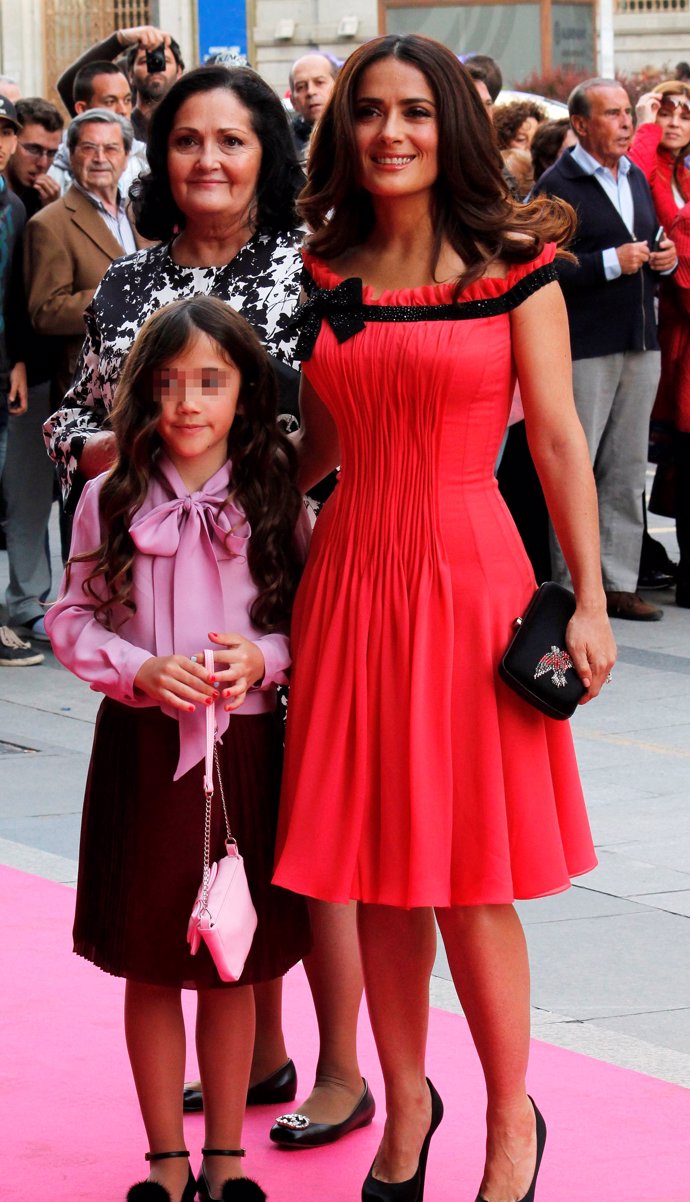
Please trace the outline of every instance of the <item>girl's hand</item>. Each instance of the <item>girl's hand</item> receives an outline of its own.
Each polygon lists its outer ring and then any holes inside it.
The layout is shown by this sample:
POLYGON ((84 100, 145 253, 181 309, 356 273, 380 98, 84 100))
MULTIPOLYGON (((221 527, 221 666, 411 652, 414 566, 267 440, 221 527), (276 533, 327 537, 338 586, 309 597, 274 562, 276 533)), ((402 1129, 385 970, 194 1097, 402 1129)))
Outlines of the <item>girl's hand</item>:
POLYGON ((194 663, 190 658, 182 655, 160 656, 153 656, 144 662, 134 679, 134 687, 159 704, 167 704, 186 712, 193 712, 196 707, 194 703, 210 705, 217 693, 209 682, 209 676, 203 664, 194 663))
POLYGON ((265 673, 265 663, 263 654, 258 645, 238 634, 209 632, 209 639, 227 649, 214 651, 214 665, 221 665, 220 670, 216 669, 210 681, 221 683, 221 697, 226 700, 225 711, 236 710, 244 702, 248 689, 262 680, 265 673))
POLYGON ((585 704, 597 696, 608 677, 615 662, 617 652, 614 637, 605 610, 583 610, 578 606, 569 624, 566 633, 566 644, 575 668, 587 691, 579 704, 585 704))

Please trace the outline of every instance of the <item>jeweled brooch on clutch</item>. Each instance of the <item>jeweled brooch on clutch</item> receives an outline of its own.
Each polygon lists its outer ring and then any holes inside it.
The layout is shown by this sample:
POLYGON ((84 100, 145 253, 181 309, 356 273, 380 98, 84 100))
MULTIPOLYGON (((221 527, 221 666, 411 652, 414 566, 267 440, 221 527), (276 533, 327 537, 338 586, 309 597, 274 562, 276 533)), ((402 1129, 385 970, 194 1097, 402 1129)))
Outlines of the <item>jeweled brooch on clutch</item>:
POLYGON ((534 680, 549 672, 553 672, 551 680, 556 687, 563 687, 567 685, 566 672, 574 666, 568 652, 552 645, 550 652, 544 655, 539 661, 534 676, 534 680))

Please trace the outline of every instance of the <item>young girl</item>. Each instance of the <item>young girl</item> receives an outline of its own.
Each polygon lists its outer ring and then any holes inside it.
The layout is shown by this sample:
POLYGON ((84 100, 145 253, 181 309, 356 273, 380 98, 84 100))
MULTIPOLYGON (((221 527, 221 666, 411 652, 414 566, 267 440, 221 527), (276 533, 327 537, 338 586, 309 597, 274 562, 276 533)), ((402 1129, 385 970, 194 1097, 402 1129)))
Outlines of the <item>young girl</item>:
MULTIPOLYGON (((198 296, 165 306, 146 322, 127 361, 112 417, 120 454, 112 471, 87 484, 75 517, 72 554, 59 600, 46 618, 55 653, 64 665, 107 695, 99 712, 84 807, 74 938, 75 951, 111 974, 125 977, 125 1035, 149 1145, 150 1179, 130 1189, 128 1202, 192 1202, 198 1189, 200 1199, 257 1200, 266 1197, 257 1184, 242 1176, 241 1132, 254 1039, 253 983, 281 976, 309 950, 309 929, 303 900, 270 884, 281 765, 281 730, 275 711, 275 685, 285 682, 290 659, 286 629, 306 544, 302 502, 293 482, 291 446, 276 424, 275 388, 268 358, 248 324, 219 300, 198 296), (239 983, 223 984, 204 944, 193 958, 186 941, 187 924, 202 876, 204 837, 203 765, 206 706, 214 705, 220 742, 218 749, 231 826, 243 855, 259 925, 239 983), (180 988, 198 990, 196 1042, 205 1103, 205 1160, 197 1183, 187 1163, 181 1114, 185 1047, 180 988), (205 671, 201 650, 216 647, 214 674, 205 671)), ((223 855, 224 828, 220 801, 212 810, 211 860, 223 855)))

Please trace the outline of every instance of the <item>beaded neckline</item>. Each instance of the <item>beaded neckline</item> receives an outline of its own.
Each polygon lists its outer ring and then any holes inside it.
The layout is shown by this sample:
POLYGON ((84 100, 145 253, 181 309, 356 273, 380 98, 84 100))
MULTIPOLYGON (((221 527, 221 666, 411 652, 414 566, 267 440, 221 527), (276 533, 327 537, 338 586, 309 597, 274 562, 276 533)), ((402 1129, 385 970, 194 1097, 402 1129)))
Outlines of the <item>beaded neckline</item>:
POLYGON ((295 315, 290 323, 300 331, 295 354, 296 359, 307 360, 311 357, 323 320, 327 320, 341 344, 363 330, 367 322, 419 322, 478 319, 492 317, 508 313, 543 286, 559 279, 553 262, 544 264, 520 279, 500 295, 448 304, 420 305, 388 305, 363 303, 363 280, 354 277, 343 280, 334 288, 319 289, 307 268, 303 269, 303 286, 308 299, 295 315))

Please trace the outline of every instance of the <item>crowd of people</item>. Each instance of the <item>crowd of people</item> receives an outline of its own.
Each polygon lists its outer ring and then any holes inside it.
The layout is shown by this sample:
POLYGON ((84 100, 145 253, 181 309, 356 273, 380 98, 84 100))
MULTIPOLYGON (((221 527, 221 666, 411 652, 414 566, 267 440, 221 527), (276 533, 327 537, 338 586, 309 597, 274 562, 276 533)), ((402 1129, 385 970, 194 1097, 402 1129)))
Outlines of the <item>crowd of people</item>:
POLYGON ((174 38, 148 26, 121 30, 89 49, 56 84, 68 115, 0 78, 0 285, 3 301, 0 455, 10 579, 0 653, 3 666, 37 666, 48 640, 62 663, 102 693, 83 813, 74 939, 76 953, 125 980, 125 1037, 149 1146, 150 1176, 128 1192, 129 1202, 259 1202, 267 1195, 243 1170, 242 1124, 246 1105, 294 1102, 298 1079, 281 1030, 282 975, 303 960, 321 1038, 313 1090, 266 1133, 278 1146, 308 1149, 334 1142, 371 1123, 377 1106, 358 1062, 356 1032, 363 986, 385 1081, 386 1121, 362 1202, 422 1202, 430 1142, 444 1115, 440 1092, 425 1076, 428 989, 438 927, 487 1082, 487 1145, 478 1202, 534 1202, 547 1125, 527 1091, 530 970, 514 900, 557 893, 596 864, 569 728, 527 705, 496 672, 514 622, 541 580, 556 579, 576 595, 563 655, 591 702, 610 677, 616 649, 608 617, 657 621, 662 611, 640 594, 640 581, 676 585, 677 604, 690 606, 690 386, 686 358, 690 287, 690 86, 674 80, 639 100, 637 130, 628 96, 616 80, 589 79, 570 95, 568 120, 553 121, 533 102, 500 106, 501 68, 485 55, 462 56, 422 36, 373 38, 342 64, 315 50, 294 62, 288 79, 292 113, 252 68, 213 62, 187 71, 174 38), (244 859, 258 926, 240 979, 223 981, 205 943, 194 956, 185 938, 205 859, 223 855, 228 821, 244 859), (677 569, 645 532, 645 476, 652 408, 681 549, 677 569), (197 990, 199 1081, 186 1082, 181 989, 197 990), (65 577, 52 607, 48 522, 58 486, 65 577), (203 1110, 206 1135, 198 1177, 188 1164, 182 1114, 203 1110), (215 772, 204 778, 206 711, 216 715, 215 772), (223 796, 204 829, 204 804, 215 778, 223 796))

